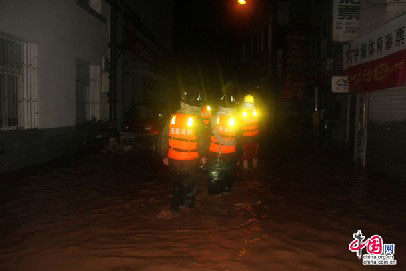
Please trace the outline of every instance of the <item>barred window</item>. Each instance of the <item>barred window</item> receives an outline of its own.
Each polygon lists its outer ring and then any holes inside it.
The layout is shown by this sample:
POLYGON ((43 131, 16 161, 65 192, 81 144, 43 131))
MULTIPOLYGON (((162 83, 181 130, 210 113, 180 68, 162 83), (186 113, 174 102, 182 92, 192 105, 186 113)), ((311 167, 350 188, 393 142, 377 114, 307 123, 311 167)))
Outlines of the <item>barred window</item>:
POLYGON ((21 128, 34 128, 38 127, 38 102, 37 79, 37 65, 38 61, 37 52, 37 47, 35 44, 21 41, 8 35, 0 33, 0 129, 3 130, 21 128))
POLYGON ((101 74, 100 66, 95 65, 91 65, 83 61, 77 60, 76 65, 76 123, 82 123, 88 121, 100 119, 100 103, 101 81, 101 74))

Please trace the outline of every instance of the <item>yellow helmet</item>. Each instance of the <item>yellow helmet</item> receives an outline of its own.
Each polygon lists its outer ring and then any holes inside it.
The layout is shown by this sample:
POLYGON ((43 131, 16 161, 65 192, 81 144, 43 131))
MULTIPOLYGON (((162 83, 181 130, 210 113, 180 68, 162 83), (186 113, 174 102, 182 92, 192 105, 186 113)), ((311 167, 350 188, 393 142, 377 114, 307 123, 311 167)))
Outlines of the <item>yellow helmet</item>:
POLYGON ((244 96, 244 102, 246 103, 250 103, 254 104, 255 103, 254 98, 252 95, 248 94, 249 95, 244 96))

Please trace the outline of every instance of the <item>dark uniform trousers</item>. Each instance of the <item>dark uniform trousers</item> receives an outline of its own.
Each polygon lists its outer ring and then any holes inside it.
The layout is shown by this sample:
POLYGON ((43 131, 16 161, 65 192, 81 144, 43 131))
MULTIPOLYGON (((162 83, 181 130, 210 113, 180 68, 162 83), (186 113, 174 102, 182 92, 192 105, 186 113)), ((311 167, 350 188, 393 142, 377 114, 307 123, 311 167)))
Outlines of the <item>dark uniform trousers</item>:
POLYGON ((236 162, 236 153, 221 154, 217 153, 210 152, 208 159, 208 169, 209 173, 208 188, 208 195, 231 191, 235 174, 236 162))
POLYGON ((194 207, 195 201, 195 197, 197 192, 199 176, 199 168, 200 164, 199 159, 187 160, 179 160, 169 159, 169 168, 172 174, 172 181, 174 186, 173 191, 173 196, 171 204, 171 208, 174 210, 178 210, 179 206, 183 205, 187 207, 194 207))

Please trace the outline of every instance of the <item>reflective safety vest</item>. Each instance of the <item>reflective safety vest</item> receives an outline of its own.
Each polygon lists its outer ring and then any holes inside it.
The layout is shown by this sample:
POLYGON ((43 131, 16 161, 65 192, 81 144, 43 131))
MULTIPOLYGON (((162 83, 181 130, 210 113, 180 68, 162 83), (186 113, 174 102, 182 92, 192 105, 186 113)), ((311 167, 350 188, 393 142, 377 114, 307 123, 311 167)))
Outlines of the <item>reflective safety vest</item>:
MULTIPOLYGON (((215 129, 217 130, 218 134, 224 138, 224 140, 231 140, 235 139, 235 129, 236 131, 235 125, 236 125, 234 117, 226 116, 219 116, 216 121, 217 121, 215 129)), ((236 148, 235 144, 230 146, 221 145, 218 141, 214 135, 212 135, 211 138, 211 143, 209 149, 210 152, 226 154, 235 152, 236 148)))
POLYGON ((176 113, 171 115, 169 126, 169 144, 168 157, 177 160, 191 160, 199 158, 199 155, 197 149, 196 124, 197 117, 190 114, 176 113))
POLYGON ((210 106, 206 105, 202 108, 201 116, 206 127, 208 127, 210 120, 211 114, 211 110, 210 106))
POLYGON ((242 129, 244 138, 245 137, 250 137, 257 136, 259 135, 259 131, 257 117, 254 113, 256 111, 251 110, 249 111, 244 111, 243 116, 243 122, 242 129))

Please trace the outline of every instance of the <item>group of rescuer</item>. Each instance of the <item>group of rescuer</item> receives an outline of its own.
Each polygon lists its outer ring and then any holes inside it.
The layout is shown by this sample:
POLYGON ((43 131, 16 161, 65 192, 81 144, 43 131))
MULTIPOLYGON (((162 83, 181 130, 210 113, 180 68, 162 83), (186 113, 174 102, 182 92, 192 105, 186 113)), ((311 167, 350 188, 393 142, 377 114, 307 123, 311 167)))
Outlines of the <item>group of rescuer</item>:
POLYGON ((208 105, 204 95, 198 87, 186 87, 181 93, 180 107, 177 112, 171 115, 167 125, 161 133, 160 142, 160 151, 164 164, 168 166, 171 171, 174 185, 171 209, 176 212, 181 205, 190 208, 194 207, 198 184, 199 169, 203 165, 208 171, 208 180, 207 187, 209 195, 231 191, 236 168, 242 159, 244 169, 248 169, 249 164, 257 168, 258 138, 259 134, 258 121, 258 115, 254 96, 250 93, 244 96, 241 105, 236 96, 237 91, 234 84, 230 83, 224 87, 223 93, 215 107, 208 105))

